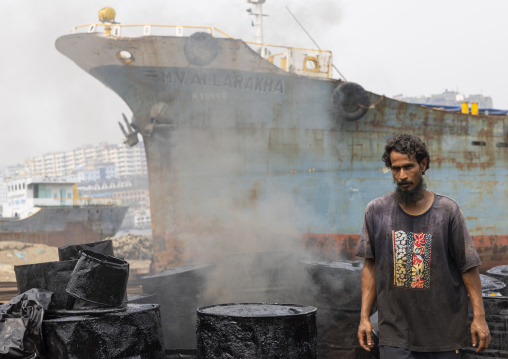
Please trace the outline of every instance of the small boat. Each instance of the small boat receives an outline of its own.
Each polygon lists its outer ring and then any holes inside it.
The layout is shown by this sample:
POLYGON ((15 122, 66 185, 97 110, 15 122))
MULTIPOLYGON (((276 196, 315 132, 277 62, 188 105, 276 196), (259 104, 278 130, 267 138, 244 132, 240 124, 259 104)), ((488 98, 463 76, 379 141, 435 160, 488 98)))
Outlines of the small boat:
POLYGON ((77 195, 77 187, 74 183, 42 179, 38 180, 27 178, 15 178, 5 182, 8 189, 8 201, 0 218, 0 241, 17 241, 21 242, 43 244, 56 247, 68 245, 95 242, 114 235, 118 230, 129 207, 115 205, 111 200, 89 199, 79 199, 77 195))

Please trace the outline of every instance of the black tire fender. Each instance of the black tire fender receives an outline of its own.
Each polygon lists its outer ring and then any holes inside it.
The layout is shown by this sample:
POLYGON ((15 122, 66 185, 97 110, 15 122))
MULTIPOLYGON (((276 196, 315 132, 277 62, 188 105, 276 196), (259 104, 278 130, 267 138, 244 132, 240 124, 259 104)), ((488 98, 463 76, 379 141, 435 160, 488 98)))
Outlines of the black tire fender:
POLYGON ((333 111, 340 119, 348 121, 354 121, 358 120, 364 116, 368 110, 370 104, 370 100, 367 92, 358 84, 351 82, 345 82, 336 87, 331 96, 331 103, 333 111))

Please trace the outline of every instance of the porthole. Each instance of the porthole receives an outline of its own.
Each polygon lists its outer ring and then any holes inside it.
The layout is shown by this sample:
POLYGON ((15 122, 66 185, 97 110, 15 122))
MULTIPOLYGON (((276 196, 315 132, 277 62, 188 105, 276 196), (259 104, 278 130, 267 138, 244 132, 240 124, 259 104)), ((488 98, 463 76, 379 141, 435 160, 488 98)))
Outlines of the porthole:
POLYGON ((304 59, 303 66, 305 71, 315 72, 319 71, 319 64, 316 58, 308 56, 304 59))
POLYGON ((131 52, 130 52, 126 50, 122 50, 118 52, 117 51, 116 57, 124 64, 129 64, 133 62, 134 61, 134 57, 131 52))

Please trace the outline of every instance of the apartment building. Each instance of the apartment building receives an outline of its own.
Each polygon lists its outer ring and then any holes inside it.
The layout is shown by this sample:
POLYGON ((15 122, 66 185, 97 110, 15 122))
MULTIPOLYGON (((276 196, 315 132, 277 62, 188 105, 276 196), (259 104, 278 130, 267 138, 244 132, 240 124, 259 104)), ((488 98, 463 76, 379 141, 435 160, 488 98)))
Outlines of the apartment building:
MULTIPOLYGON (((49 153, 41 156, 26 159, 24 167, 26 172, 33 176, 46 176, 59 177, 74 174, 78 171, 92 171, 97 169, 105 164, 111 164, 116 168, 112 172, 109 168, 103 171, 109 176, 123 177, 128 176, 147 175, 146 160, 144 148, 142 142, 132 147, 125 144, 114 144, 102 143, 96 146, 88 145, 70 151, 49 153)), ((92 175, 88 172, 88 177, 92 175)))

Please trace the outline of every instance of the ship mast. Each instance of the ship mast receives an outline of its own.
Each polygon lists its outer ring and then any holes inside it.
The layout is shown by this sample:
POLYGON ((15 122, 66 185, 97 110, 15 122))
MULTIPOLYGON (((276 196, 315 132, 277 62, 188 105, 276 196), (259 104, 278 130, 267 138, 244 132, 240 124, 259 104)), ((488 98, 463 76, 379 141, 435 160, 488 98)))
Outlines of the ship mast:
POLYGON ((247 2, 256 5, 254 12, 251 9, 247 10, 250 14, 255 16, 256 40, 257 43, 260 44, 260 49, 259 47, 260 55, 264 58, 268 58, 267 50, 263 44, 264 40, 263 39, 263 16, 267 16, 262 13, 262 6, 267 0, 247 0, 247 2))

